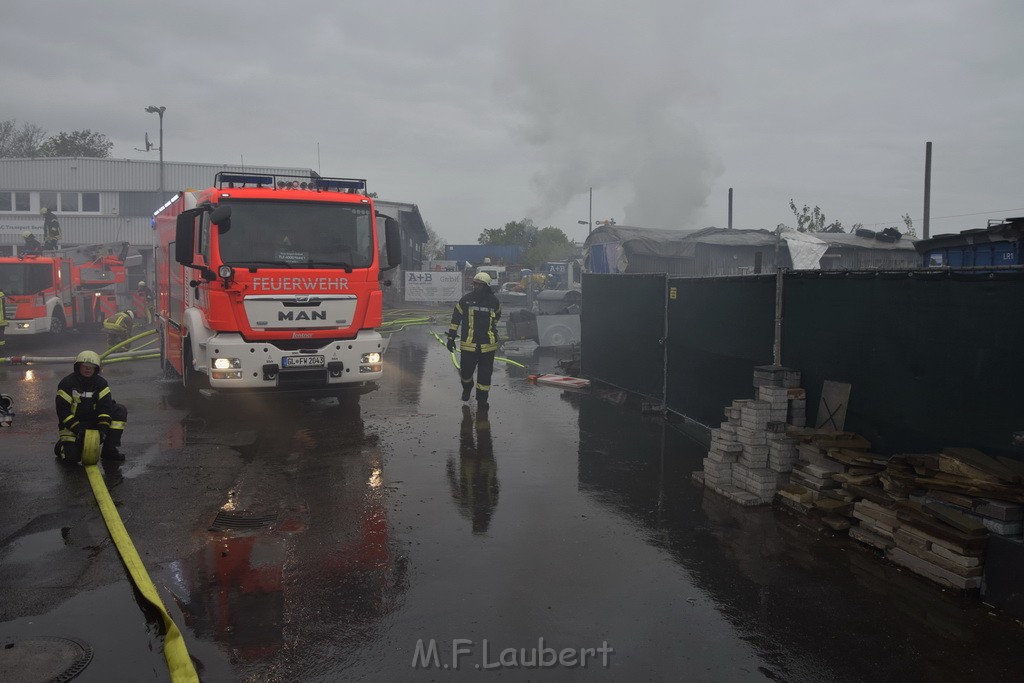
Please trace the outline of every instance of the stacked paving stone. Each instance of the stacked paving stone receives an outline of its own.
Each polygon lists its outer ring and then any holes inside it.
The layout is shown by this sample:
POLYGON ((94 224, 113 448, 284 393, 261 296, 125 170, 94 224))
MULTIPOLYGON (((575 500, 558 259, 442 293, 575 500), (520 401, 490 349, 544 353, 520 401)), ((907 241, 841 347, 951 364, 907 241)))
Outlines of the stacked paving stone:
POLYGON ((805 391, 799 387, 799 371, 777 366, 760 366, 754 372, 755 399, 737 399, 724 409, 726 420, 720 427, 711 430, 711 444, 703 465, 703 473, 695 473, 695 478, 719 493, 744 506, 770 503, 779 487, 788 483, 790 472, 796 459, 797 440, 786 436, 787 420, 794 419, 805 424, 805 391))

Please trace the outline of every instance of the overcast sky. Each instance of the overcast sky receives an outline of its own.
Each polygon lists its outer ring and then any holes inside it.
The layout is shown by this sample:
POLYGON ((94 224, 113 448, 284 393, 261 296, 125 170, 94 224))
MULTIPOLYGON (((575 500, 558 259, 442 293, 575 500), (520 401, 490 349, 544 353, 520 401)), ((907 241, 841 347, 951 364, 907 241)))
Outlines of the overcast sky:
POLYGON ((108 135, 116 158, 141 158, 144 132, 157 140, 157 116, 143 111, 147 105, 167 106, 164 123, 166 161, 308 167, 327 175, 362 177, 385 199, 418 204, 425 220, 450 244, 474 243, 482 230, 525 217, 562 228, 574 240, 587 236, 588 188, 593 187, 593 219, 647 227, 692 229, 728 223, 728 188, 734 188, 734 228, 796 225, 788 203, 819 205, 828 219, 882 229, 909 213, 921 233, 926 141, 933 141, 932 234, 985 226, 988 220, 1024 214, 1024 62, 1019 45, 1024 31, 1024 2, 1017 0, 864 0, 846 3, 799 0, 633 0, 391 0, 288 3, 39 0, 6 4, 0 24, 0 118, 37 124, 51 133, 88 128, 108 135))

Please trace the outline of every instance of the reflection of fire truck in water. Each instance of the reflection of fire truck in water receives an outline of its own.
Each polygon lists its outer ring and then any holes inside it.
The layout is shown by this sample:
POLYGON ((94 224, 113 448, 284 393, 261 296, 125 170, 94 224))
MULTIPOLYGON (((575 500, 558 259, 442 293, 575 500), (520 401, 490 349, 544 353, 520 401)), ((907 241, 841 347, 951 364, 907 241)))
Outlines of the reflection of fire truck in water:
POLYGON ((177 372, 190 392, 206 387, 216 390, 271 389, 314 390, 329 394, 381 378, 384 340, 375 328, 382 322, 381 272, 399 265, 401 252, 398 224, 394 219, 384 218, 388 265, 382 265, 373 199, 366 194, 364 180, 324 178, 314 174, 300 181, 291 176, 218 172, 213 188, 179 193, 155 214, 157 237, 157 305, 162 363, 177 372))
POLYGON ((39 254, 26 254, 15 257, 0 257, 0 289, 4 294, 4 314, 8 324, 6 334, 12 336, 62 332, 66 329, 99 322, 118 310, 116 285, 125 283, 127 266, 141 264, 141 256, 126 242, 101 245, 90 245, 39 254))
MULTIPOLYGON (((246 461, 258 467, 262 461, 276 462, 277 453, 288 452, 295 469, 287 473, 274 466, 257 482, 247 479, 235 483, 230 502, 215 517, 204 547, 175 565, 173 589, 185 620, 198 639, 226 644, 236 664, 257 663, 259 670, 297 665, 295 645, 315 640, 306 636, 328 625, 337 640, 354 647, 383 616, 392 611, 407 587, 408 560, 392 546, 382 455, 374 435, 367 435, 358 405, 317 410, 306 406, 280 406, 277 425, 264 419, 253 443, 238 447, 246 461)), ((308 680, 297 674, 288 680, 308 680)))

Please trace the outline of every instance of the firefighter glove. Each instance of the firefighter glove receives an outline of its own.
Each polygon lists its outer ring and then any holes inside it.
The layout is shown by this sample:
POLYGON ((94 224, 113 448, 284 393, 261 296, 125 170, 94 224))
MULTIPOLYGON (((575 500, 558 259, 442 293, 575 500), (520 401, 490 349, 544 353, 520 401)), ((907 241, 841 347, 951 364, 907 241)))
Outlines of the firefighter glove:
POLYGON ((456 349, 456 341, 454 337, 448 336, 447 349, 453 353, 456 349))

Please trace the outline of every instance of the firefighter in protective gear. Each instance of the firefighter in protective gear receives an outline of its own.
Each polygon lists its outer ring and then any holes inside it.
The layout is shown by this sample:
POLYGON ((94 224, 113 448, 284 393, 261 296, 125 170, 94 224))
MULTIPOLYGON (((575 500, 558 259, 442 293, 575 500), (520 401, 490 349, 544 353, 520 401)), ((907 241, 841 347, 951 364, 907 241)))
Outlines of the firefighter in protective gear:
POLYGON ((138 299, 138 303, 144 308, 147 323, 151 324, 153 320, 154 308, 154 296, 152 291, 148 286, 145 281, 139 281, 138 283, 136 295, 138 299))
POLYGON ((43 249, 51 251, 58 250, 62 235, 60 224, 58 220, 52 211, 44 207, 39 212, 44 215, 43 238, 43 249))
POLYGON ((451 351, 456 349, 457 338, 461 336, 461 352, 460 373, 462 388, 462 401, 469 401, 474 384, 473 377, 476 371, 476 397, 479 408, 487 408, 495 354, 498 347, 497 323, 501 316, 500 303, 490 287, 491 277, 482 271, 473 277, 473 289, 455 305, 448 332, 447 348, 451 351))
POLYGON ((58 420, 59 439, 54 450, 56 455, 62 462, 76 463, 81 461, 83 437, 86 429, 96 429, 100 432, 103 445, 101 457, 107 460, 123 460, 124 456, 118 451, 127 418, 127 407, 114 401, 108 382, 100 374, 101 362, 97 353, 87 349, 76 356, 73 372, 62 379, 58 385, 56 399, 56 412, 58 420))
POLYGON ((24 241, 24 248, 27 253, 39 253, 43 246, 31 231, 26 230, 22 232, 22 237, 24 241))
MULTIPOLYGON (((108 336, 108 348, 112 347, 127 339, 131 336, 134 323, 135 315, 133 311, 128 310, 118 312, 104 320, 103 327, 108 336)), ((130 350, 130 345, 126 345, 122 350, 130 350)))

